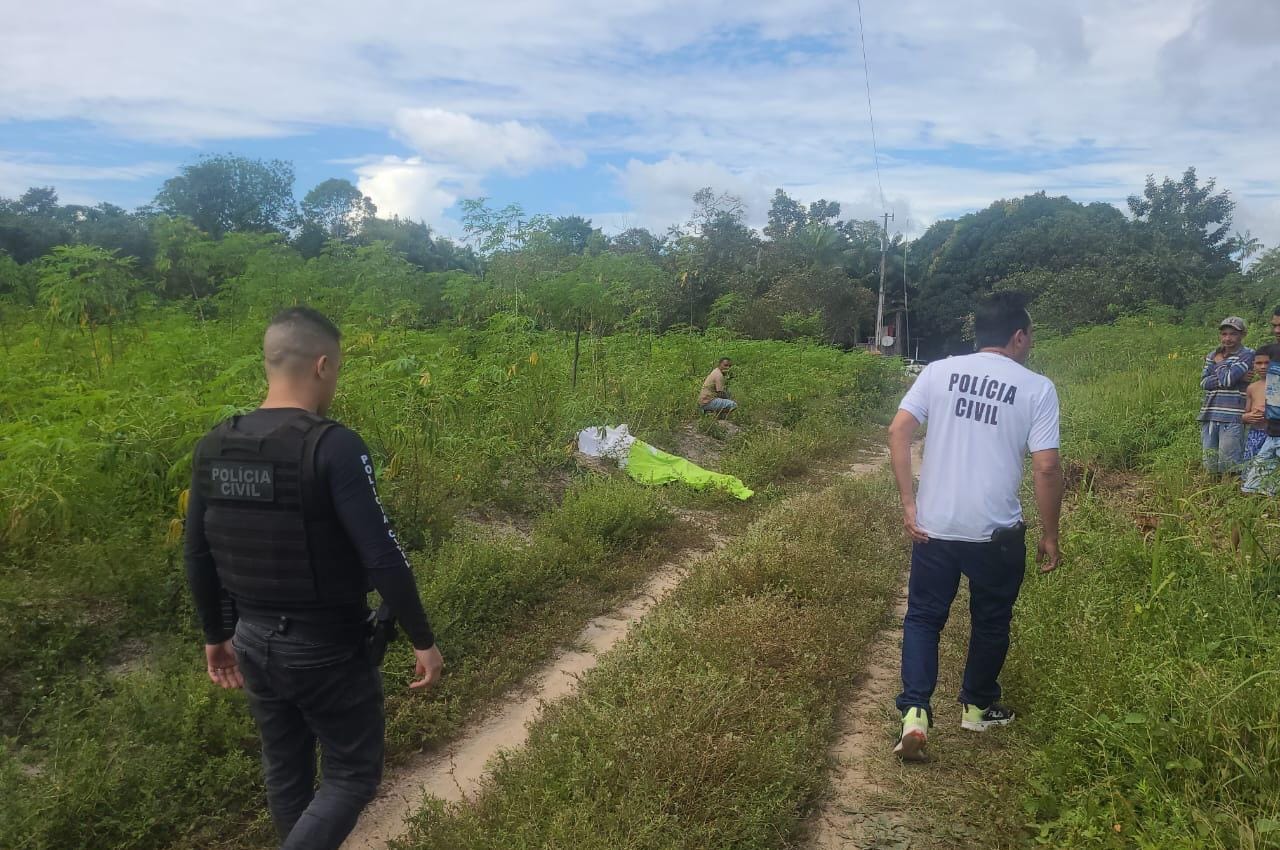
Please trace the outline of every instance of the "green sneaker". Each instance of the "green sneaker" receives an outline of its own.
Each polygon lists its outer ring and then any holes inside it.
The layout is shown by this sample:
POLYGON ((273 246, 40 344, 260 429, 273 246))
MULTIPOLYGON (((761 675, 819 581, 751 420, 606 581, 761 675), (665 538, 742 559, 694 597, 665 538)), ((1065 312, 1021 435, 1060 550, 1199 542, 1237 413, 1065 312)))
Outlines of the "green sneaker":
POLYGON ((928 716, 925 710, 918 708, 911 708, 903 714, 902 723, 902 730, 898 741, 893 750, 894 754, 904 761, 925 761, 927 757, 924 751, 926 742, 929 724, 928 716))
POLYGON ((983 732, 992 727, 1008 725, 1015 719, 1014 711, 998 703, 994 703, 985 709, 971 704, 963 704, 962 723, 962 728, 971 731, 983 732))

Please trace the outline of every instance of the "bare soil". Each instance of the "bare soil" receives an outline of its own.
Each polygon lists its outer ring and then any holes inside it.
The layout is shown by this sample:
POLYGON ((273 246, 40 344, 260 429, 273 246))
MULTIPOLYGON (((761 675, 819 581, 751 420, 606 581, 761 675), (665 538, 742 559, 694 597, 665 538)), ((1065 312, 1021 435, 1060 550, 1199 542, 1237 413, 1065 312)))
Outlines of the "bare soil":
MULTIPOLYGON (((685 423, 675 432, 675 444, 670 451, 674 454, 684 457, 696 464, 712 470, 717 470, 724 447, 724 442, 701 432, 696 423, 685 423)), ((736 425, 722 421, 717 424, 717 428, 727 437, 739 430, 736 425)))

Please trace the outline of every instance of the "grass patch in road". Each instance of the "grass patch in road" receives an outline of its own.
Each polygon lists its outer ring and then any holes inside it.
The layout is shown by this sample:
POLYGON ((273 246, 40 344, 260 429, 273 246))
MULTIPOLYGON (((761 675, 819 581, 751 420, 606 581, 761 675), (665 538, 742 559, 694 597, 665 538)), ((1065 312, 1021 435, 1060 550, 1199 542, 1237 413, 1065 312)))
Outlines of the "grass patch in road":
POLYGON ((1019 808, 1024 774, 1021 763, 1031 753, 1026 731, 1038 718, 1027 715, 1021 695, 1005 681, 1007 699, 1020 713, 1013 726, 977 734, 960 729, 960 707, 957 701, 966 655, 969 627, 967 584, 962 584, 939 646, 939 680, 933 700, 935 726, 930 730, 928 750, 930 761, 925 764, 904 764, 890 754, 899 729, 899 717, 892 702, 886 702, 875 726, 882 743, 865 766, 870 781, 862 815, 865 819, 863 838, 874 836, 884 839, 870 847, 909 847, 913 850, 958 850, 962 848, 989 850, 1026 846, 1025 817, 1019 808))
POLYGON ((845 482, 820 493, 800 496, 762 516, 731 548, 700 564, 679 590, 586 678, 578 695, 552 706, 533 728, 526 749, 504 756, 476 805, 429 806, 417 818, 404 846, 426 850, 453 848, 570 847, 582 848, 775 847, 798 830, 801 816, 822 790, 835 705, 861 666, 864 648, 881 626, 903 557, 896 514, 883 509, 893 496, 887 480, 845 482))

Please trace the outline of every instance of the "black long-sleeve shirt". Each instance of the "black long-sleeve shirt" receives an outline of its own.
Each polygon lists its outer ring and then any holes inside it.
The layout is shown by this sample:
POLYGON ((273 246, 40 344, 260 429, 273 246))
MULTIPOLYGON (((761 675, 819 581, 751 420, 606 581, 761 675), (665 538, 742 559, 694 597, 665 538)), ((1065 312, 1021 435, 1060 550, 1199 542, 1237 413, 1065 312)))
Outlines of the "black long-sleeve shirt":
MULTIPOLYGON (((355 432, 341 425, 329 428, 320 438, 315 455, 317 481, 327 485, 337 517, 357 552, 373 586, 389 606, 416 649, 428 649, 435 643, 433 633, 417 592, 415 579, 378 495, 369 448, 355 432)), ((226 596, 218 576, 205 533, 204 522, 205 503, 194 475, 189 495, 184 550, 187 577, 207 644, 224 641, 232 624, 227 621, 223 603, 226 596)), ((299 412, 292 408, 258 409, 240 418, 238 427, 247 434, 266 435, 299 412)), ((351 617, 362 617, 364 611, 316 608, 297 613, 301 617, 319 622, 338 622, 351 617)))

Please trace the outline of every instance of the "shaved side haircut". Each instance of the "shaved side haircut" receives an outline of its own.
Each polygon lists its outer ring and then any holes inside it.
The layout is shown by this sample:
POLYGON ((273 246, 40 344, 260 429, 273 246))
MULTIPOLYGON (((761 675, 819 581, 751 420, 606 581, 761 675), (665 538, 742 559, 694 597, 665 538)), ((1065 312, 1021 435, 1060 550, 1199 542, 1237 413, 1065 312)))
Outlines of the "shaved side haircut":
POLYGON ((292 372, 306 367, 323 355, 331 355, 338 352, 341 334, 336 325, 321 313, 311 307, 297 306, 282 311, 273 318, 264 335, 264 355, 268 372, 292 372))

